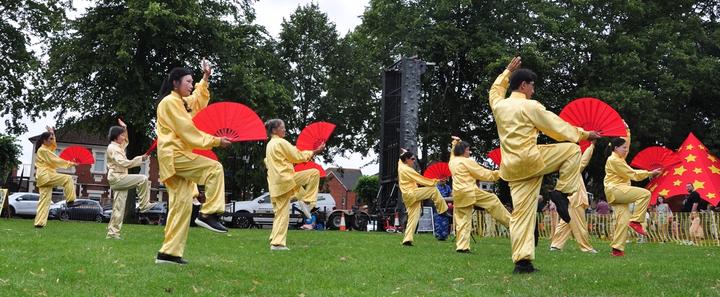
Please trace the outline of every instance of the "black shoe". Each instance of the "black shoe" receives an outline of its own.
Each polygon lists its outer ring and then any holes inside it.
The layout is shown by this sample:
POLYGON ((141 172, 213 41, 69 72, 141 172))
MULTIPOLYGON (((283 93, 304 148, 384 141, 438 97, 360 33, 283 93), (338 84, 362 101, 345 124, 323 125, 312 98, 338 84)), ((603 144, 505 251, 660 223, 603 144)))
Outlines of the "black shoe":
POLYGON ((534 232, 534 239, 535 247, 537 247, 539 242, 539 232, 538 225, 536 222, 534 232))
POLYGON ((571 218, 568 210, 569 206, 568 194, 556 190, 551 192, 550 196, 551 200, 555 203, 558 214, 561 219, 567 223, 570 223, 571 218))
POLYGON ((522 274, 538 272, 539 270, 533 267, 533 266, 530 260, 521 260, 515 263, 515 267, 513 273, 516 274, 522 274))
POLYGON ((201 214, 195 219, 195 223, 199 226, 203 227, 211 231, 219 233, 227 233, 228 231, 217 219, 217 215, 215 214, 207 215, 201 214))
POLYGON ((175 264, 184 265, 188 264, 188 262, 182 258, 180 257, 170 255, 158 252, 155 262, 157 264, 175 264))
POLYGON ((402 245, 407 246, 413 246, 413 243, 410 241, 405 241, 407 242, 403 242, 402 245))
POLYGON ((41 225, 40 225, 34 225, 34 228, 39 228, 40 229, 45 227, 41 225))
POLYGON ((456 250, 457 253, 469 253, 467 254, 471 253, 470 249, 462 249, 460 250, 456 250))
POLYGON ((74 200, 72 201, 67 201, 66 204, 67 207, 73 207, 75 206, 75 202, 74 200))

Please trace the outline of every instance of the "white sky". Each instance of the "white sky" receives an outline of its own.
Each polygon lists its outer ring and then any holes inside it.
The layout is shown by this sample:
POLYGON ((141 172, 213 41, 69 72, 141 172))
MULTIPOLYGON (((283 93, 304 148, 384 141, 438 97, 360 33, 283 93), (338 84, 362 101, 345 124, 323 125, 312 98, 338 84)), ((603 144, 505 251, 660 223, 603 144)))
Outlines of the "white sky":
MULTIPOLYGON (((303 6, 312 2, 317 3, 321 11, 325 12, 331 22, 335 23, 337 30, 342 37, 361 23, 360 17, 368 4, 368 0, 319 0, 315 1, 303 0, 261 0, 254 4, 257 18, 256 23, 264 26, 273 37, 278 37, 283 19, 288 19, 299 5, 303 6)), ((30 164, 32 157, 32 145, 27 139, 33 136, 42 133, 47 125, 55 126, 55 122, 53 118, 54 112, 49 112, 47 116, 32 122, 28 118, 22 121, 27 124, 29 132, 20 136, 19 140, 23 150, 21 160, 22 164, 30 164)), ((368 164, 377 157, 373 154, 367 157, 357 154, 352 154, 347 156, 337 156, 331 166, 341 166, 347 168, 361 168, 363 173, 367 175, 379 172, 378 164, 368 164)), ((76 0, 72 3, 77 10, 68 14, 72 18, 80 16, 93 1, 76 0)), ((4 116, 0 121, 0 127, 4 132, 7 128, 3 121, 10 116, 4 116)), ((322 164, 327 168, 329 164, 322 164)))

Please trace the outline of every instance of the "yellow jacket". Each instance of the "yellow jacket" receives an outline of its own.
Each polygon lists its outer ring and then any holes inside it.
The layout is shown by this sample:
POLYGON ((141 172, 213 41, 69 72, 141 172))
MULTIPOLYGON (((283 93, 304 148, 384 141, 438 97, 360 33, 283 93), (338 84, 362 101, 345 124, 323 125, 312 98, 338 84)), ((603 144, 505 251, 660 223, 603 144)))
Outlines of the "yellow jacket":
POLYGON ((36 157, 35 164, 36 170, 35 174, 36 178, 36 186, 41 187, 47 184, 52 176, 57 173, 56 168, 68 168, 72 166, 72 163, 58 157, 54 152, 57 148, 57 144, 54 142, 49 145, 41 145, 41 146, 36 153, 36 157))
POLYGON ((267 178, 270 195, 272 197, 277 197, 295 189, 297 186, 294 180, 294 171, 293 164, 310 161, 314 153, 308 150, 304 151, 300 151, 286 140, 276 135, 272 136, 266 147, 266 156, 264 160, 267 170, 267 178))
MULTIPOLYGON (((651 174, 651 172, 644 170, 635 170, 629 166, 623 156, 622 156, 614 152, 608 157, 605 167, 606 174, 604 180, 605 191, 608 202, 614 201, 614 197, 611 197, 612 193, 612 190, 619 186, 629 186, 631 181, 640 181, 648 178, 651 174)), ((630 187, 625 187, 622 192, 628 192, 630 187)))
POLYGON ((114 141, 109 144, 107 150, 107 162, 108 172, 107 177, 109 182, 112 183, 127 175, 129 168, 138 167, 143 163, 142 156, 137 156, 131 160, 127 159, 125 150, 129 143, 128 137, 126 135, 126 140, 124 144, 120 144, 114 141))
MULTIPOLYGON (((586 208, 589 207, 589 203, 588 198, 587 191, 584 180, 583 180, 578 189, 578 191, 569 197, 571 207, 576 207, 581 206, 586 208)), ((594 150, 594 144, 591 144, 585 151, 582 155, 581 159, 580 170, 581 172, 586 168, 590 161, 592 157, 594 150)), ((582 180, 582 174, 581 177, 582 180)))
POLYGON ((498 170, 490 170, 483 167, 475 161, 469 158, 462 156, 454 156, 453 152, 457 141, 453 141, 452 144, 449 165, 453 180, 453 201, 457 207, 465 207, 475 203, 475 197, 474 193, 478 188, 476 181, 496 181, 500 178, 498 170))
POLYGON ((414 194, 414 191, 418 188, 418 184, 425 186, 435 186, 439 180, 435 179, 430 179, 425 177, 421 175, 413 168, 408 166, 400 160, 398 162, 398 181, 401 193, 403 194, 403 200, 408 200, 405 198, 412 198, 414 194))
POLYGON ((558 141, 568 141, 576 143, 587 138, 589 133, 579 128, 572 126, 552 112, 546 110, 544 106, 535 100, 528 100, 522 92, 512 92, 509 98, 504 99, 508 88, 510 71, 505 70, 494 82, 489 92, 489 101, 498 130, 501 146, 502 161, 500 168, 500 176, 507 181, 513 181, 522 180, 536 175, 545 167, 537 143, 537 137, 540 132, 558 141))
POLYGON ((207 106, 209 98, 208 82, 204 79, 196 84, 192 95, 183 99, 175 90, 160 101, 157 110, 157 122, 156 127, 158 139, 157 145, 160 180, 164 182, 169 178, 175 175, 174 158, 179 155, 183 155, 192 160, 199 156, 192 153, 192 149, 208 149, 219 146, 221 139, 196 129, 192 121, 192 117, 207 106), (187 102, 187 106, 191 109, 191 113, 186 110, 183 101, 187 102))

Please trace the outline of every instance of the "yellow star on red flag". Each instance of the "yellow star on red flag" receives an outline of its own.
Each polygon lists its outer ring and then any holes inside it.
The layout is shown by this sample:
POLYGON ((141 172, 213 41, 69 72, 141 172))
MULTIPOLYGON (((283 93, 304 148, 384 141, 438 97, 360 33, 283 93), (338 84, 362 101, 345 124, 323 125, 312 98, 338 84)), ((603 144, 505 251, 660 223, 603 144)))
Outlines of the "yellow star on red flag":
POLYGON ((698 167, 697 167, 694 169, 693 170, 694 173, 698 174, 702 173, 702 169, 698 167))
POLYGON ((702 145, 698 145, 698 148, 701 150, 705 150, 705 147, 702 145))
POLYGON ((716 198, 716 194, 714 193, 709 193, 705 196, 708 196, 706 197, 710 199, 714 199, 716 198))
POLYGON ((691 150, 695 147, 691 144, 690 144, 686 146, 686 150, 691 150))
POLYGON ((708 155, 708 159, 712 161, 710 162, 714 162, 713 163, 717 161, 717 160, 714 156, 710 155, 708 155))
POLYGON ((701 181, 696 180, 693 182, 693 186, 696 190, 699 189, 703 189, 704 187, 705 182, 701 182, 701 181))
POLYGON ((686 170, 684 167, 684 165, 682 165, 679 167, 674 169, 674 173, 672 174, 682 176, 686 170))
POLYGON ((678 179, 676 179, 673 183, 674 186, 680 186, 682 182, 678 179))
POLYGON ((659 195, 663 196, 667 196, 669 192, 669 190, 665 189, 664 189, 660 191, 659 194, 659 195))
POLYGON ((692 154, 690 154, 684 159, 688 162, 695 162, 696 160, 696 156, 692 154))
POLYGON ((712 165, 707 168, 714 174, 720 174, 720 168, 715 167, 715 165, 712 165))

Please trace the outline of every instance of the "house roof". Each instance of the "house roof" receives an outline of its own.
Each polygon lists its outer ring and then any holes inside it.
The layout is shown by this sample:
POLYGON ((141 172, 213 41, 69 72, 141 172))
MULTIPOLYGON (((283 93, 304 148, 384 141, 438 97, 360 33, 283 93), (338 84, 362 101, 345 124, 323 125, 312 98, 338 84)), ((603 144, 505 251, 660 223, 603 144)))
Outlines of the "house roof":
POLYGON ((328 176, 332 174, 332 175, 336 177, 339 182, 349 191, 353 191, 362 175, 361 169, 339 168, 329 168, 325 170, 327 171, 328 176))
MULTIPOLYGON (((104 135, 99 135, 96 133, 85 133, 81 131, 74 129, 61 129, 56 130, 56 142, 59 143, 82 144, 87 145, 95 145, 106 146, 109 142, 104 135)), ((39 134, 28 139, 34 143, 38 139, 40 135, 39 134)))

